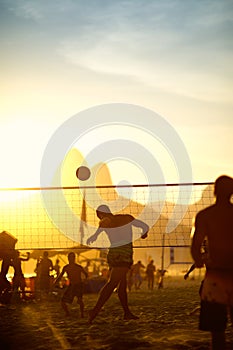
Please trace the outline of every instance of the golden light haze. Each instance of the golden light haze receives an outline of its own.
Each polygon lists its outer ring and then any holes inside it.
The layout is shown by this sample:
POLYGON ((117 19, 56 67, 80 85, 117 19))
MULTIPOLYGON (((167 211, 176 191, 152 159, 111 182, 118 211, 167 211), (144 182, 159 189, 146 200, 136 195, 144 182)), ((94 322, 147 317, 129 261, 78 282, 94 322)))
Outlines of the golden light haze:
MULTIPOLYGON (((107 7, 102 3, 70 2, 66 4, 59 0, 55 4, 42 1, 9 1, 3 0, 1 5, 0 24, 2 54, 0 59, 2 68, 0 85, 1 93, 0 115, 1 127, 0 138, 1 158, 0 187, 32 187, 40 185, 40 172, 41 160, 46 147, 54 132, 69 118, 82 110, 98 105, 115 102, 139 105, 154 111, 166 119, 175 129, 184 143, 192 163, 194 182, 213 181, 222 173, 233 174, 232 151, 233 147, 232 134, 233 127, 232 110, 232 30, 231 26, 232 8, 229 2, 213 0, 206 5, 202 2, 191 1, 187 2, 157 1, 149 2, 144 0, 132 1, 108 1, 107 7)), ((170 182, 176 182, 175 171, 170 175, 169 166, 164 166, 164 173, 170 182)), ((112 165, 112 178, 118 182, 121 176, 112 165)), ((147 140, 143 137, 140 142, 144 144, 147 140)), ((135 181, 144 180, 141 175, 135 181)), ((163 154, 158 150, 158 157, 163 154)), ((151 149, 156 155, 157 150, 151 149)))

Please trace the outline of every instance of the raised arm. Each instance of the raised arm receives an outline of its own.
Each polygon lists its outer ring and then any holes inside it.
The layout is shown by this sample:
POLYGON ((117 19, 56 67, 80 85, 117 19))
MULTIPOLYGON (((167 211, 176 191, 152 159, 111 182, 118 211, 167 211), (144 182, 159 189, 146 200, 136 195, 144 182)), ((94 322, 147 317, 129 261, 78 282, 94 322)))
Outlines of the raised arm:
POLYGON ((132 226, 138 227, 142 229, 141 238, 143 239, 147 238, 147 235, 149 230, 149 226, 145 223, 142 221, 138 219, 134 219, 132 224, 134 225, 132 226))
POLYGON ((188 271, 184 276, 185 281, 186 280, 191 272, 196 268, 196 264, 195 263, 193 264, 192 265, 188 271))
POLYGON ((104 229, 101 227, 99 227, 94 234, 87 239, 86 244, 89 245, 97 240, 97 239, 99 235, 104 229))

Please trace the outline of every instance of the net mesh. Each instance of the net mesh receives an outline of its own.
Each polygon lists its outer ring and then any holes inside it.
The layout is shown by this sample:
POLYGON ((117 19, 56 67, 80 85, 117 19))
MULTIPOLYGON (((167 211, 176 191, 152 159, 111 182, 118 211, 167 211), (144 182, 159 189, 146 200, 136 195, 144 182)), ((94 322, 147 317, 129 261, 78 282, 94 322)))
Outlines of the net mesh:
MULTIPOLYGON (((124 186, 74 187, 56 188, 36 188, 0 189, 0 231, 7 231, 17 238, 17 249, 25 250, 40 249, 65 249, 80 246, 86 248, 86 240, 98 228, 98 219, 96 215, 96 208, 101 204, 107 204, 113 213, 127 213, 146 222, 150 228, 148 238, 144 240, 139 239, 140 233, 136 228, 133 232, 135 248, 168 247, 172 252, 174 262, 177 249, 190 247, 193 220, 198 211, 214 203, 213 183, 197 183, 195 184, 144 185, 124 186)), ((109 244, 106 233, 101 233, 96 244, 96 248, 106 248, 109 244)))

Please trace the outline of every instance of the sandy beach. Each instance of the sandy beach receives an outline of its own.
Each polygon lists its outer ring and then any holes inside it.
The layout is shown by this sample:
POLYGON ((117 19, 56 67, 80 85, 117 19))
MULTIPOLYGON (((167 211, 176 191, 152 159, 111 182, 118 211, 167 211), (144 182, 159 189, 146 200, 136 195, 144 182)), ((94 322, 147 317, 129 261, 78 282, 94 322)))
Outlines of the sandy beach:
MULTIPOLYGON (((92 325, 88 325, 87 320, 88 311, 93 307, 97 299, 97 294, 84 294, 85 312, 85 318, 81 320, 78 306, 74 300, 70 317, 65 317, 59 302, 59 296, 51 295, 48 301, 40 302, 30 301, 13 304, 9 307, 0 306, 0 329, 1 337, 0 350, 6 350, 10 349, 25 350, 33 349, 39 350, 77 349, 86 350, 123 350, 134 349, 141 350, 172 349, 183 350, 190 349, 209 350, 210 334, 198 330, 198 312, 193 315, 189 313, 199 305, 199 298, 198 291, 200 283, 199 279, 184 281, 181 275, 180 277, 167 277, 164 281, 164 289, 147 290, 146 282, 143 283, 141 290, 129 292, 129 302, 132 312, 139 316, 139 320, 123 321, 123 314, 118 300, 117 293, 114 293, 92 325)), ((226 334, 228 348, 233 350, 233 331, 229 323, 226 334)))

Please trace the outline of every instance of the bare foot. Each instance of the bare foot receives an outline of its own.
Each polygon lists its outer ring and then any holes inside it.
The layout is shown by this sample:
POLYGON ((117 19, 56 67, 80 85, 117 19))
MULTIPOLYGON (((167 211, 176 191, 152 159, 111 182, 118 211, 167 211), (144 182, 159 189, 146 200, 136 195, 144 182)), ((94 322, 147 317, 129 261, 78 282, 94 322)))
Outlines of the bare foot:
POLYGON ((135 320, 139 319, 139 317, 131 313, 128 313, 124 315, 124 320, 135 320))

